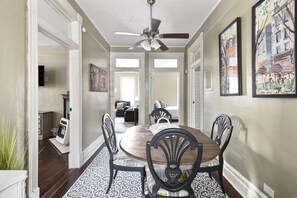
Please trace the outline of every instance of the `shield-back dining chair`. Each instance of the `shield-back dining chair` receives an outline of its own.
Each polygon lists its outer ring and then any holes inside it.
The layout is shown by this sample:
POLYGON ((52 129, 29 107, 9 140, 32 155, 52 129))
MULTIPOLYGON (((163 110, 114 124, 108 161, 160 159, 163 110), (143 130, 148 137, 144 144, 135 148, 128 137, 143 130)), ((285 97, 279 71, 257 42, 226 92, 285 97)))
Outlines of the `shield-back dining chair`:
POLYGON ((103 115, 102 120, 102 130, 104 137, 106 146, 109 152, 110 160, 109 158, 110 173, 109 184, 106 193, 107 195, 110 189, 114 178, 115 179, 118 171, 127 171, 140 172, 141 176, 141 182, 142 194, 144 197, 144 182, 146 177, 145 166, 145 165, 137 162, 131 159, 127 156, 120 150, 118 149, 117 145, 116 134, 115 132, 113 123, 110 116, 107 113, 103 115))
POLYGON ((172 115, 168 112, 169 111, 163 108, 156 108, 158 109, 154 109, 149 115, 149 122, 150 126, 154 121, 154 123, 158 122, 156 121, 163 117, 167 118, 170 122, 171 124, 172 122, 172 115))
POLYGON ((215 119, 212 126, 211 135, 211 139, 217 143, 220 147, 220 152, 218 156, 212 160, 211 160, 207 162, 201 163, 201 166, 198 172, 208 172, 210 177, 211 179, 212 177, 211 172, 218 171, 220 185, 223 192, 225 194, 224 186, 223 181, 223 169, 224 161, 223 154, 229 143, 232 134, 233 128, 231 120, 229 116, 225 114, 219 114, 215 119))
POLYGON ((203 147, 192 134, 187 131, 183 129, 177 128, 169 128, 161 131, 154 135, 151 141, 148 141, 146 147, 146 151, 148 166, 149 170, 147 170, 147 179, 148 195, 153 198, 158 197, 187 197, 194 198, 195 196, 191 184, 195 177, 199 169, 202 157, 203 147), (188 165, 182 168, 181 162, 183 161, 184 154, 190 150, 196 150, 197 155, 193 156, 193 161, 192 165, 188 165), (161 165, 154 161, 152 157, 154 152, 161 152, 166 160, 166 164, 161 164, 161 165))

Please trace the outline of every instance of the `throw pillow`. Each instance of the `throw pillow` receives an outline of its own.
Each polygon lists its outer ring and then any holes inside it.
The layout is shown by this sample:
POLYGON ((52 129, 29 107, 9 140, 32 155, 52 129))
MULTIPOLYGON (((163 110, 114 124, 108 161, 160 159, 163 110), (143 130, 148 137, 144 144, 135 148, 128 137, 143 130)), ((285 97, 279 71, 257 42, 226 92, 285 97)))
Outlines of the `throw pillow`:
POLYGON ((166 108, 167 106, 165 102, 164 104, 164 102, 160 100, 159 103, 160 101, 160 105, 161 107, 159 108, 166 108))
POLYGON ((124 105, 124 102, 121 102, 117 103, 117 109, 123 109, 124 105))
POLYGON ((154 108, 156 109, 157 108, 161 108, 161 105, 159 101, 157 99, 154 103, 154 108))

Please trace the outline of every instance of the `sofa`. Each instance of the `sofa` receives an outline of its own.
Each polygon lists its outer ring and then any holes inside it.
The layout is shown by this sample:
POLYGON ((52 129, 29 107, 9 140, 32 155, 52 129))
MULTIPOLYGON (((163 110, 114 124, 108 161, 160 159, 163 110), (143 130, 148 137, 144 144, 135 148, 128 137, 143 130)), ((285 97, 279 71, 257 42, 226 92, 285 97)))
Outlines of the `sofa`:
POLYGON ((124 117, 124 114, 126 110, 130 107, 130 101, 117 100, 116 99, 115 104, 116 117, 124 117))

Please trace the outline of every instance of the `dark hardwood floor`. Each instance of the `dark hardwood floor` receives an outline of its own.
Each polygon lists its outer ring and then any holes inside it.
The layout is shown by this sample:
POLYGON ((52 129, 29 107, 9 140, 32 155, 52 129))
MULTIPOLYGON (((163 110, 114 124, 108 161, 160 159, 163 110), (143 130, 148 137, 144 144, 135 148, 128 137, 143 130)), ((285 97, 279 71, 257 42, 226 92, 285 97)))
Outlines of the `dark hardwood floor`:
MULTIPOLYGON (((39 140, 39 177, 40 197, 45 198, 60 198, 64 196, 67 191, 73 184, 88 166, 95 157, 100 151, 104 145, 100 147, 92 157, 79 169, 68 169, 68 154, 60 154, 52 144, 47 140, 39 140)), ((242 197, 225 178, 224 183, 226 194, 231 198, 242 198, 242 197)), ((214 173, 213 176, 218 181, 218 174, 214 173)))

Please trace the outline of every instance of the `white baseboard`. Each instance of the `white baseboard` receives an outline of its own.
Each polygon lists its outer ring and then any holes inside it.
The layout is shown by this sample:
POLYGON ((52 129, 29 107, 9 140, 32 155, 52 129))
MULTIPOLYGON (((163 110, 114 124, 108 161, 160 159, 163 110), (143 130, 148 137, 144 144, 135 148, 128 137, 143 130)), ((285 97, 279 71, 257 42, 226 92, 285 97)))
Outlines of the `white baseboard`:
POLYGON ((32 192, 30 193, 29 197, 32 198, 39 198, 40 196, 40 188, 39 187, 37 188, 32 192))
POLYGON ((99 138, 98 138, 86 148, 83 152, 83 164, 85 164, 88 159, 93 155, 104 142, 104 138, 102 134, 99 138))
POLYGON ((225 161, 224 164, 224 176, 229 182, 243 197, 248 198, 269 198, 265 194, 256 187, 248 180, 230 165, 225 161))

